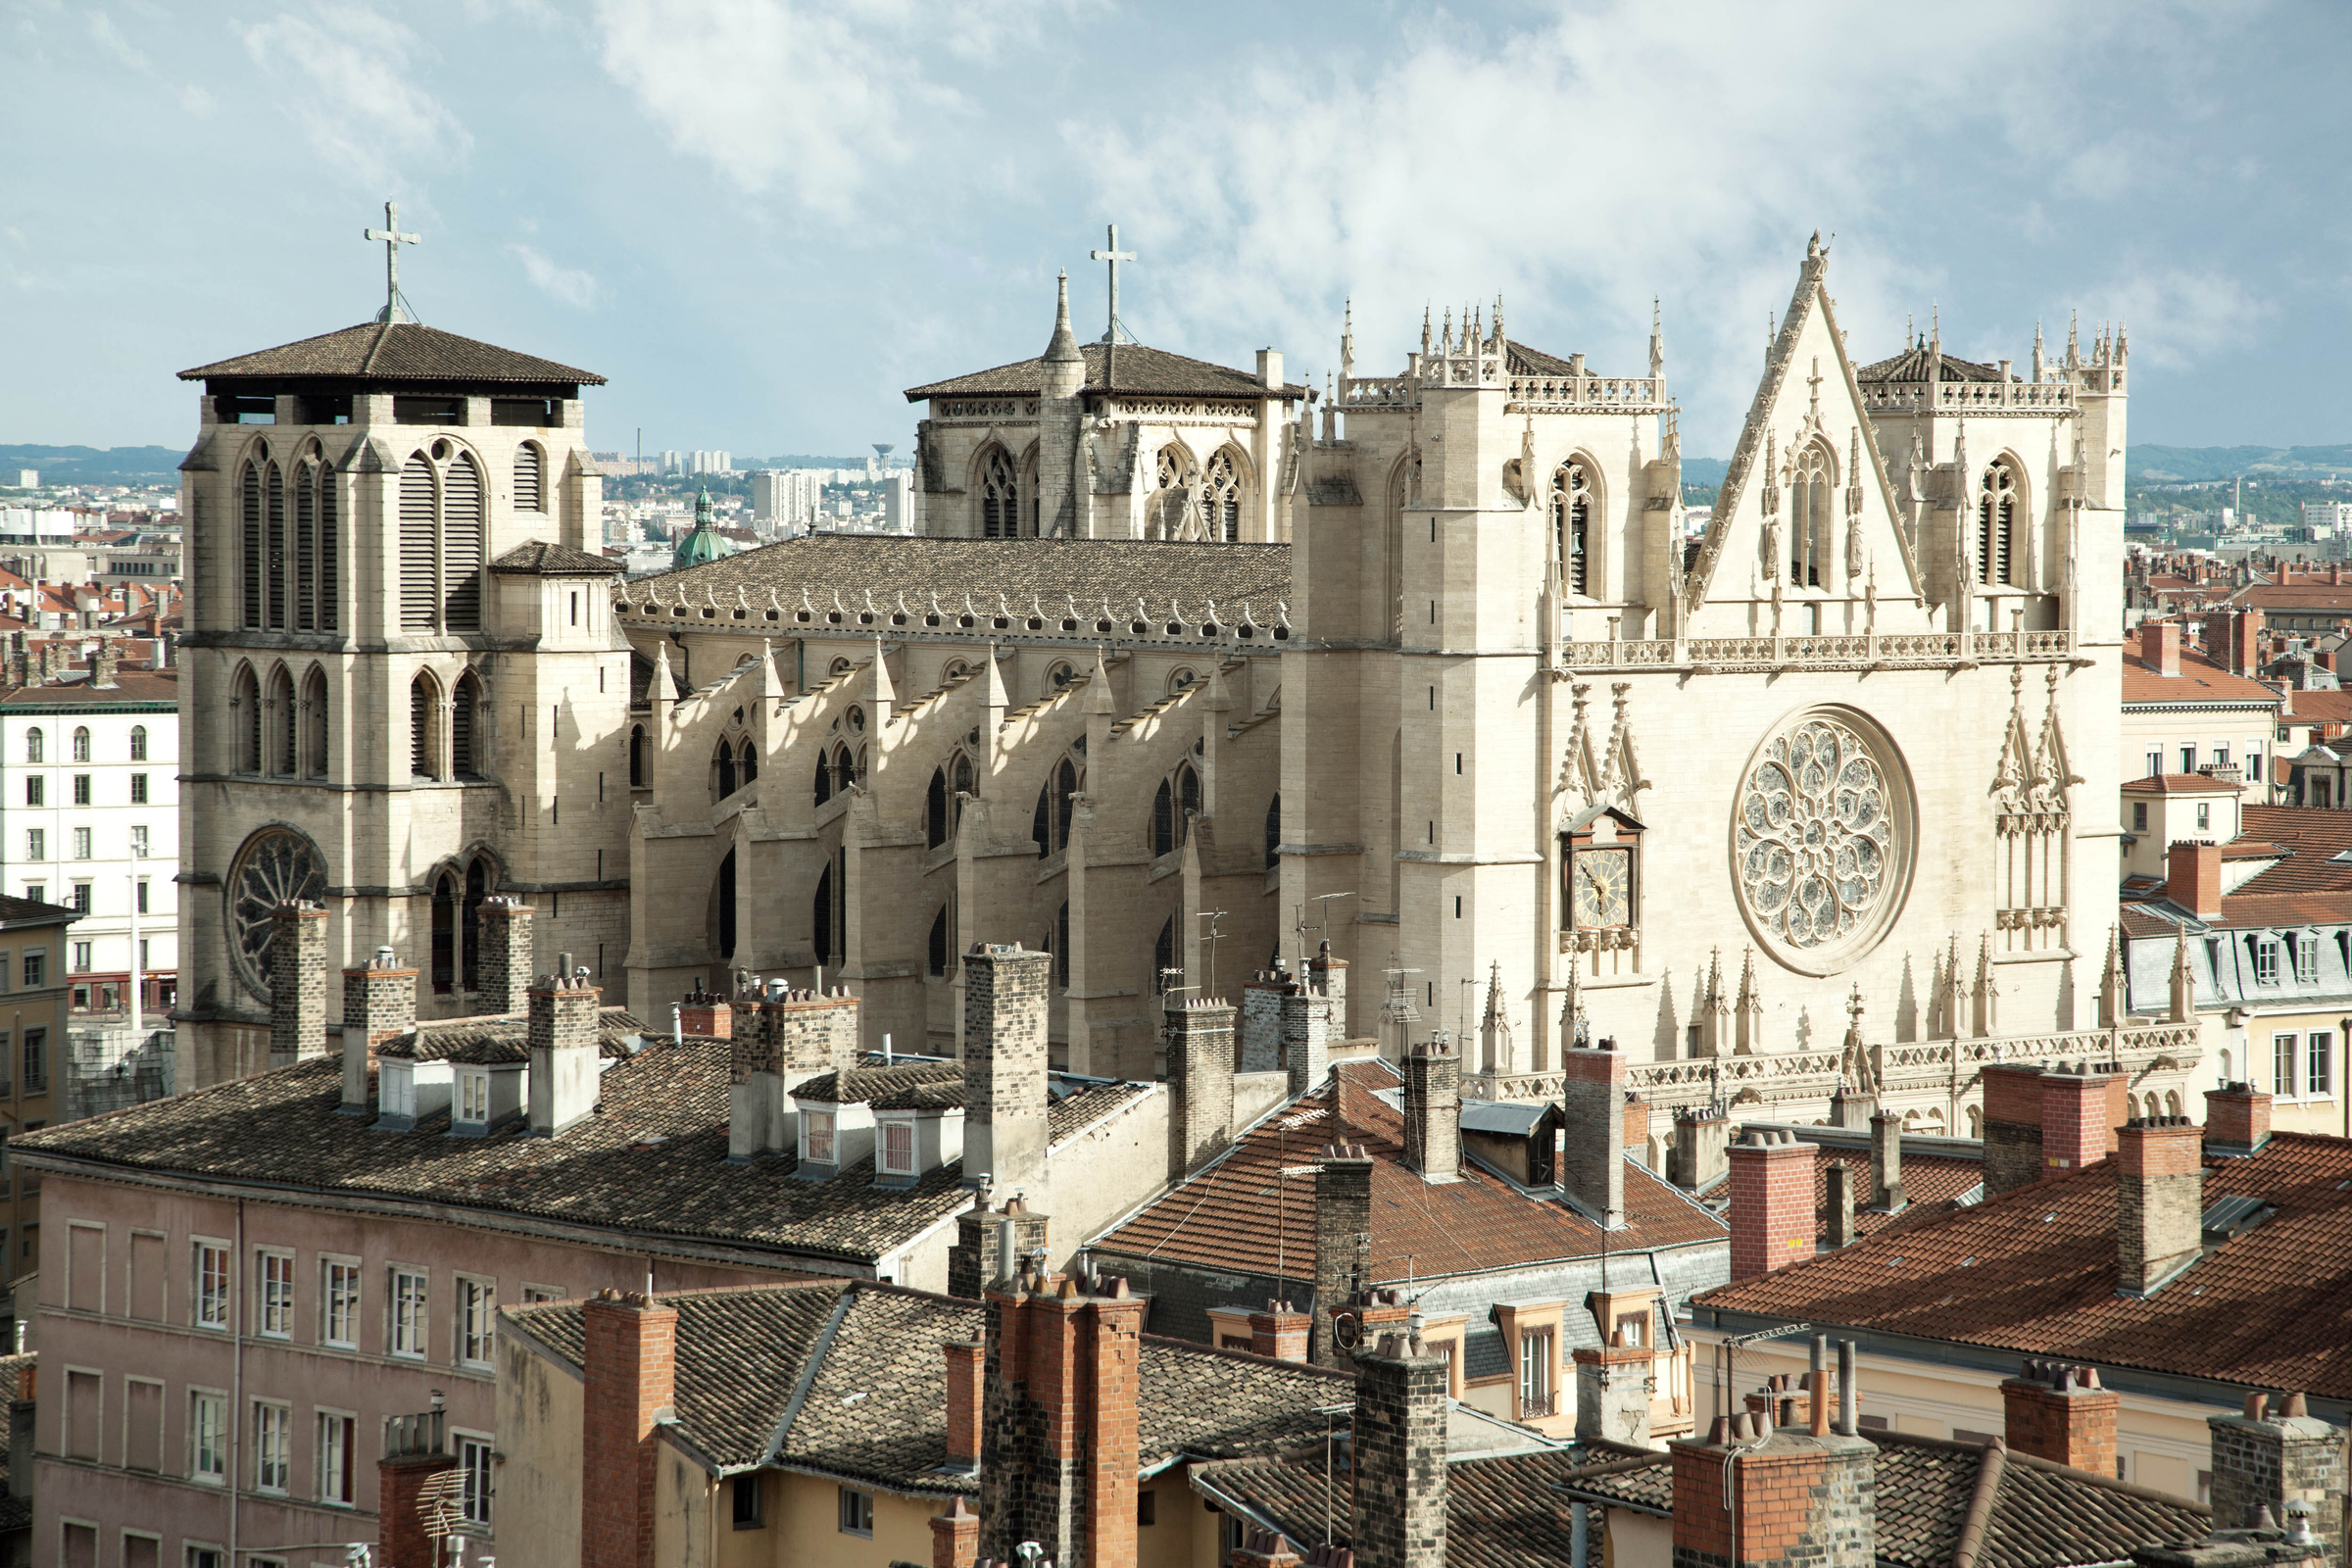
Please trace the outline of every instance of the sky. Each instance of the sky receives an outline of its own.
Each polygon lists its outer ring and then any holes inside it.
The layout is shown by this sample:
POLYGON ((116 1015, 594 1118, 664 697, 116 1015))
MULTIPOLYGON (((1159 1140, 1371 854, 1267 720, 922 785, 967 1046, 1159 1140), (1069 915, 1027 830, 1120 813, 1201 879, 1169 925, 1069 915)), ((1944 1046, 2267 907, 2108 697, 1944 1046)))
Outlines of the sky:
POLYGON ((0 442, 187 445, 197 410, 176 369, 367 320, 383 302, 383 250, 360 237, 399 201, 404 292, 425 322, 604 373, 586 411, 594 447, 847 455, 912 437, 906 386, 1041 353, 1064 267, 1081 336, 1102 330, 1104 224, 1120 224, 1122 319, 1146 343, 1237 366, 1269 344, 1320 387, 1351 299, 1359 371, 1396 374, 1427 310, 1502 307, 1512 338, 1613 373, 1643 373, 1654 299, 1688 454, 1729 454, 1812 230, 1832 243, 1831 287, 1858 361, 1887 356, 1935 313, 1950 353, 2027 361, 2036 320, 2059 348, 2070 314, 2130 326, 2134 441, 2178 445, 2352 442, 2351 6, 1976 0, 1965 8, 1838 0, 1501 3, 1111 4, 1089 0, 449 0, 437 5, 0 2, 0 442))

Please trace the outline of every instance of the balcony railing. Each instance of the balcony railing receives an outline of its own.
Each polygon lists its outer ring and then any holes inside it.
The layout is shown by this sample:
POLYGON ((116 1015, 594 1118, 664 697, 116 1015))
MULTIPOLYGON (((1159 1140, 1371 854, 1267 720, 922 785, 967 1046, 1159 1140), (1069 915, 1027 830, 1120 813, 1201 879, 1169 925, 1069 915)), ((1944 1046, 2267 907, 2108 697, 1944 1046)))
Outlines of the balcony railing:
POLYGON ((1520 1401, 1521 1420, 1532 1420, 1551 1417, 1559 1414, 1560 1400, 1558 1392, 1555 1390, 1531 1396, 1523 1391, 1520 1401))
MULTIPOLYGON (((1570 669, 1685 669, 1703 671, 1804 668, 1835 669, 1943 667, 1965 662, 2054 662, 2073 659, 2076 639, 2068 628, 2030 631, 1913 633, 1568 641, 1561 646, 1561 662, 1570 669)), ((1591 617, 1590 609, 1563 612, 1591 617)))

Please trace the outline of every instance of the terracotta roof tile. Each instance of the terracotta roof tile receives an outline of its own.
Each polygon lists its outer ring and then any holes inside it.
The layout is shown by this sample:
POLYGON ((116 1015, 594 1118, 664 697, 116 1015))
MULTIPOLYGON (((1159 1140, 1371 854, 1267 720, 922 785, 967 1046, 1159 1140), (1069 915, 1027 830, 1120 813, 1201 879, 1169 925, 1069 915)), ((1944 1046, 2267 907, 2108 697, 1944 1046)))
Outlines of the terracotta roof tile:
MULTIPOLYGON (((1306 396, 1305 387, 1290 383, 1276 392, 1266 387, 1254 373, 1137 344, 1119 344, 1114 363, 1107 344, 1091 343, 1080 346, 1085 366, 1085 393, 1103 393, 1107 374, 1113 381, 1110 391, 1133 394, 1212 396, 1263 400, 1273 397, 1296 399, 1306 396)), ((1041 396, 1044 385, 1042 356, 908 389, 905 395, 909 402, 941 397, 981 395, 1041 396)))
MULTIPOLYGON (((1376 1284, 1525 1266, 1539 1262, 1597 1255, 1602 1246, 1599 1228, 1563 1203, 1531 1198, 1467 1162, 1458 1182, 1432 1186, 1403 1166, 1403 1118, 1375 1093, 1397 1082, 1394 1070, 1376 1062, 1342 1063, 1330 1080, 1252 1128, 1222 1157, 1091 1245, 1098 1253, 1178 1261, 1232 1271, 1311 1273, 1315 1245, 1312 1180, 1280 1177, 1279 1169, 1310 1161, 1337 1139, 1363 1144, 1373 1155, 1371 1267, 1376 1284)), ((1644 1168, 1629 1162, 1625 1186, 1629 1224, 1607 1238, 1612 1252, 1724 1242, 1724 1224, 1644 1168)))
POLYGON ((2303 723, 2352 723, 2352 691, 2337 690, 2294 690, 2280 717, 2290 722, 2303 723))
POLYGON ((2334 1398, 2352 1396, 2352 1140, 2278 1132, 2250 1158, 2207 1159, 2204 1200, 2246 1195, 2276 1206, 2270 1219, 2223 1243, 2156 1295, 2143 1298, 2117 1295, 2115 1163, 2108 1160, 1694 1298, 1695 1309, 1812 1319, 1822 1325, 1865 1329, 2264 1388, 2303 1390, 2334 1398))
MULTIPOLYGON (((1856 1233, 1867 1238, 1899 1221, 1910 1221, 1928 1210, 1940 1208, 1983 1185, 1983 1161, 1956 1156, 1919 1154, 1906 1152, 1901 1160, 1901 1179, 1909 1202, 1895 1213, 1857 1208, 1856 1233)), ((1871 1162, 1869 1152, 1817 1146, 1815 1195, 1820 1235, 1828 1234, 1829 1166, 1841 1160, 1856 1169, 1855 1190, 1857 1205, 1870 1203, 1871 1162)))
MULTIPOLYGON (((1569 1564, 1574 1555, 1565 1500, 1552 1488, 1579 1467, 1576 1450, 1563 1449, 1452 1461, 1447 1470, 1446 1562, 1459 1568, 1524 1568, 1531 1564, 1569 1564)), ((1351 1481, 1345 1467, 1328 1474, 1319 1441, 1310 1455, 1197 1466, 1192 1477, 1196 1489, 1235 1499, 1275 1524, 1301 1550, 1326 1542, 1350 1540, 1351 1481)))
MULTIPOLYGON (((1922 382, 1927 381, 1930 353, 1925 343, 1911 345, 1898 355, 1859 368, 1855 373, 1857 380, 1864 383, 1922 382)), ((1970 362, 1947 353, 1940 356, 1940 380, 1944 382, 2000 382, 2004 376, 1996 366, 1970 362)), ((2007 378, 2013 382, 2022 382, 2022 378, 2012 374, 2007 378)))
POLYGON ((250 377, 276 379, 324 378, 384 382, 476 382, 604 384, 603 376, 414 322, 386 323, 372 321, 180 371, 180 380, 250 377))
POLYGON ((2280 807, 2246 804, 2240 809, 2241 839, 2272 843, 2285 854, 2280 862, 2257 874, 2238 889, 2238 896, 2293 892, 2352 889, 2352 859, 2337 861, 2335 856, 2352 857, 2352 811, 2296 807, 2280 807))
POLYGON ((491 571, 512 575, 573 576, 611 577, 617 574, 617 564, 610 558, 585 552, 558 542, 531 540, 504 554, 490 564, 491 571))
POLYGON ((2147 776, 2125 783, 2121 788, 2128 793, 2154 794, 2230 794, 2242 792, 2245 785, 2217 780, 2210 775, 2199 773, 2186 774, 2170 773, 2147 776))
POLYGON ((2185 648, 2180 651, 2180 674, 2165 676, 2133 654, 2127 654, 2122 661, 2122 702, 2127 708, 2136 705, 2209 704, 2241 707, 2251 704, 2277 705, 2280 693, 2262 683, 2228 670, 2202 653, 2185 648))

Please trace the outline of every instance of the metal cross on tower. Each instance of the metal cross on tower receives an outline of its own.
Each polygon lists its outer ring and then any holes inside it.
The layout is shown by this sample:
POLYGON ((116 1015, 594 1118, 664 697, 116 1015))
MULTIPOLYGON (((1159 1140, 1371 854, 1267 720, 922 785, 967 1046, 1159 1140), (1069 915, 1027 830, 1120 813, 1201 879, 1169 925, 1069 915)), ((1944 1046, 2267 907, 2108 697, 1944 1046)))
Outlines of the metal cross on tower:
POLYGON ((1091 251, 1090 259, 1106 263, 1108 274, 1108 327, 1102 341, 1108 344, 1138 341, 1126 331, 1119 320, 1117 272, 1120 262, 1132 262, 1138 259, 1135 252, 1121 252, 1118 247, 1116 223, 1107 225, 1108 248, 1091 251))
POLYGON ((414 314, 406 310, 398 279, 398 246, 403 243, 416 244, 422 242, 420 234, 400 231, 397 225, 397 204, 388 200, 385 205, 386 226, 380 229, 370 228, 364 230, 364 238, 385 244, 387 267, 387 304, 376 319, 387 322, 414 321, 414 314))

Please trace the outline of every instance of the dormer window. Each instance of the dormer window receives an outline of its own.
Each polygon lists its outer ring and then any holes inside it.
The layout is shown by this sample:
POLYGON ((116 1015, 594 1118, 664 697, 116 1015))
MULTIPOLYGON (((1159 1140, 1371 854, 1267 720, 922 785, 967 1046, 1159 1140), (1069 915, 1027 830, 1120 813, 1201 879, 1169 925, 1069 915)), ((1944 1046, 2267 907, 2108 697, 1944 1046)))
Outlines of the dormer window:
POLYGON ((886 1175, 911 1176, 916 1174, 915 1128, 911 1121, 894 1120, 882 1123, 880 1169, 886 1175))
POLYGON ((2265 936, 2255 939, 2253 945, 2254 978, 2258 984, 2277 985, 2279 978, 2279 943, 2275 937, 2265 936))
POLYGON ((2310 984, 2318 982, 2319 953, 2319 941, 2316 934, 2307 932, 2296 935, 2295 942, 2294 972, 2297 983, 2310 984))
POLYGON ((811 1163, 831 1164, 836 1162, 836 1111, 806 1108, 801 1115, 804 1132, 804 1159, 811 1163))
POLYGON ((455 1120, 479 1124, 487 1121, 490 1102, 489 1073, 480 1071, 463 1071, 458 1074, 458 1107, 455 1120))

